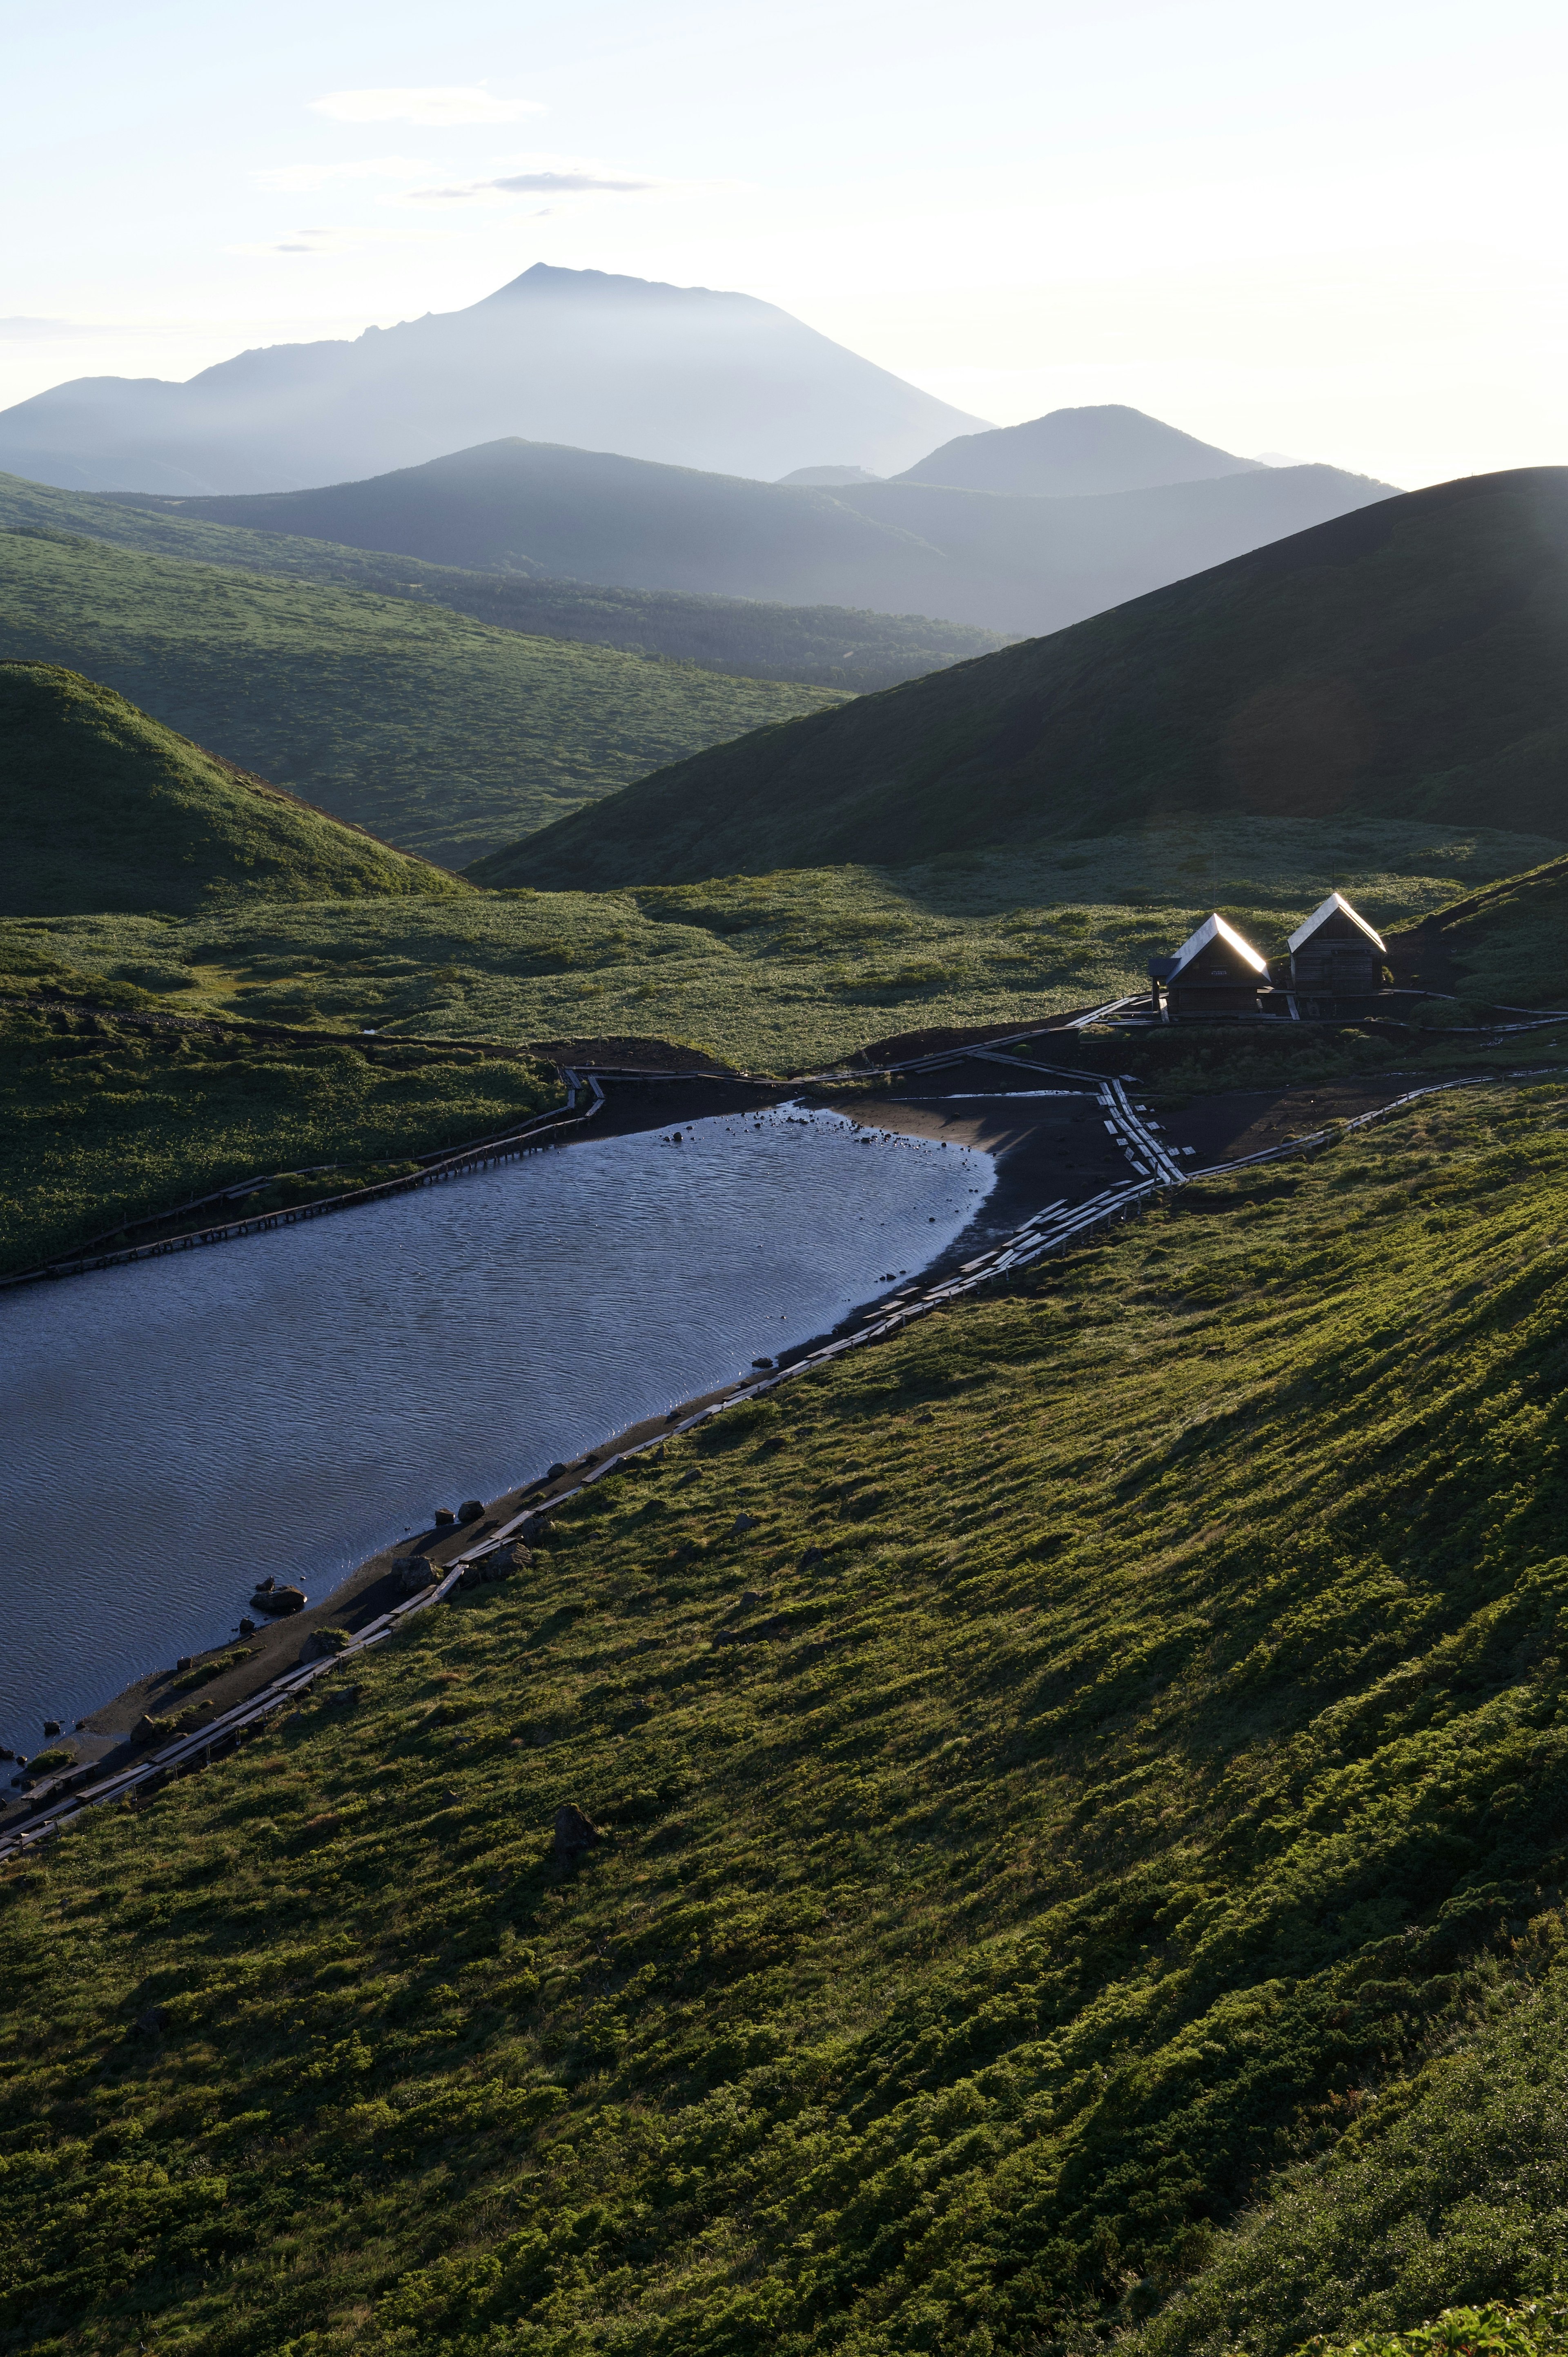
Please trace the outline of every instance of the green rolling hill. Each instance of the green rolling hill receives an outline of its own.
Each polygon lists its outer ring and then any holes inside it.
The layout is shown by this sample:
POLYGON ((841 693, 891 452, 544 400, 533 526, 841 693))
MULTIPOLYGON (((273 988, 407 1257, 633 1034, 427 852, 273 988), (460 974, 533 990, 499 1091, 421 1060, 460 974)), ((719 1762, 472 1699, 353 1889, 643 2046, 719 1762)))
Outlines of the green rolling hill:
POLYGON ((1568 836, 1568 468, 1540 468, 1462 479, 1346 515, 1066 630, 689 759, 480 865, 477 880, 594 888, 848 861, 897 864, 1131 831, 1189 814, 1235 813, 1278 819, 1402 819, 1568 836))
POLYGON ((417 599, 191 562, 32 525, 0 531, 0 656, 64 665, 107 683, 162 722, 329 811, 423 856, 456 866, 681 756, 768 722, 812 711, 838 698, 827 688, 748 680, 554 638, 523 636, 417 599))
POLYGON ((399 853, 191 743, 110 689, 54 664, 0 662, 0 835, 6 855, 0 875, 0 914, 40 917, 119 910, 183 915, 231 907, 243 898, 317 902, 375 896, 461 897, 469 888, 441 868, 399 853))
POLYGON ((103 494, 60 490, 0 473, 0 530, 37 529, 77 534, 138 551, 442 606, 492 626, 530 635, 601 644, 746 677, 862 691, 879 688, 996 649, 1004 634, 912 616, 576 581, 523 567, 502 570, 428 563, 422 558, 200 519, 181 502, 137 502, 103 494))

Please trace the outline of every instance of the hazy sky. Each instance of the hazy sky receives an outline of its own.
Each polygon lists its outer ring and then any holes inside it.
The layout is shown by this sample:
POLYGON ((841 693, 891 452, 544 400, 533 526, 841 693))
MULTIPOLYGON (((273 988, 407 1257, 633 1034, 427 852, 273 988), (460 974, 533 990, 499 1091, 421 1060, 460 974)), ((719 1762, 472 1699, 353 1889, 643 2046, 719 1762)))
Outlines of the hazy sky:
POLYGON ((1539 0, 1320 0, 1311 7, 1236 0, 992 0, 983 7, 885 0, 793 0, 793 5, 509 0, 81 1, 60 14, 4 1, 0 402, 82 373, 183 376, 244 346, 335 333, 469 303, 539 260, 753 292, 957 404, 1005 423, 1069 404, 1123 400, 1233 449, 1324 458, 1404 484, 1568 457, 1564 415, 1564 10, 1539 0))

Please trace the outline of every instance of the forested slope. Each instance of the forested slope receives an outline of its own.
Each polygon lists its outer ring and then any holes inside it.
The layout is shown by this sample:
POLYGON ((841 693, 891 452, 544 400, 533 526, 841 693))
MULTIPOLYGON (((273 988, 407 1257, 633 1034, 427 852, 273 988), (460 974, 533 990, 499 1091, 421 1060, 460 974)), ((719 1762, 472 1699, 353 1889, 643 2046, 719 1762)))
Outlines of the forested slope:
POLYGON ((145 554, 38 526, 0 532, 0 656, 64 665, 106 683, 162 722, 249 770, 405 848, 455 866, 699 746, 838 699, 825 688, 747 680, 548 637, 526 637, 415 600, 145 554))

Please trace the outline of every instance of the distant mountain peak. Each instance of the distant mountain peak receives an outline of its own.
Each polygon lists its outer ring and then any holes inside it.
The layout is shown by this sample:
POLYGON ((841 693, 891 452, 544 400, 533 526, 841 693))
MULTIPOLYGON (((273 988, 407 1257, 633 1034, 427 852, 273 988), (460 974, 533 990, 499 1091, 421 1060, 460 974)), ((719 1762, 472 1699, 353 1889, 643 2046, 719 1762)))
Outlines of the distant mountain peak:
POLYGON ((958 437, 928 455, 898 479, 948 487, 1052 497, 1095 496, 1257 471, 1260 462, 1222 450, 1126 404, 1108 404, 1059 409, 1020 425, 958 437))
POLYGON ((507 437, 591 447, 668 465, 771 481, 828 449, 854 450, 867 468, 890 474, 940 438, 979 424, 771 305, 746 295, 539 263, 478 302, 352 339, 271 346, 211 366, 185 384, 104 377, 62 384, 0 413, 0 468, 67 489, 190 495, 275 492, 388 472, 507 437))

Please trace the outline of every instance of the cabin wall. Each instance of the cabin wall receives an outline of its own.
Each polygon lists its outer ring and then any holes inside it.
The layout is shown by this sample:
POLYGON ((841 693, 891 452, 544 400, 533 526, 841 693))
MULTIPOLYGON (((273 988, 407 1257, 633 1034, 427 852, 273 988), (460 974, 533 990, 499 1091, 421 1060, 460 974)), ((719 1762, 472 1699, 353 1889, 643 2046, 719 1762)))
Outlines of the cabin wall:
POLYGON ((1315 991, 1341 996, 1363 996, 1380 988, 1382 961, 1378 952, 1362 937, 1356 940, 1323 939, 1319 933, 1291 956, 1291 984, 1295 991, 1315 991))

